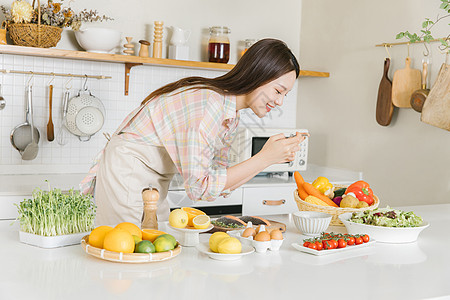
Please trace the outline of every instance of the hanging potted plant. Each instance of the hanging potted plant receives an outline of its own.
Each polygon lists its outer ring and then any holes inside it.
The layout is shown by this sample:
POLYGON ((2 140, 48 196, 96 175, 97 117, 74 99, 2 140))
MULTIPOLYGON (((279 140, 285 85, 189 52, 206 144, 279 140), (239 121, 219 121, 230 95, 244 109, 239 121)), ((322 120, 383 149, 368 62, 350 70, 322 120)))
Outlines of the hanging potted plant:
POLYGON ((109 20, 113 19, 106 16, 99 16, 97 11, 87 11, 86 9, 77 14, 69 7, 62 7, 63 0, 59 2, 48 0, 47 4, 41 5, 39 0, 37 2, 37 8, 35 8, 35 1, 30 5, 27 1, 21 0, 16 0, 11 4, 11 9, 7 9, 2 4, 1 8, 5 16, 6 27, 12 40, 16 45, 46 48, 55 47, 61 38, 61 34, 64 27, 71 27, 75 30, 79 29, 82 21, 89 22, 109 20))

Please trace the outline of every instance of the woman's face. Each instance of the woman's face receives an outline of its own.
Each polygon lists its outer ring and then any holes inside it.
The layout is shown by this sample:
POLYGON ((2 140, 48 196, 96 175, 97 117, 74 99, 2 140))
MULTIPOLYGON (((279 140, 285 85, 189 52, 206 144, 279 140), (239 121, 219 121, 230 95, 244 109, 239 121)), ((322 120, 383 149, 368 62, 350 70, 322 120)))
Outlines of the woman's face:
POLYGON ((252 92, 246 95, 244 107, 249 108, 260 118, 262 118, 272 109, 283 104, 283 100, 287 93, 292 89, 296 79, 296 75, 295 71, 291 71, 272 81, 256 89, 252 92))

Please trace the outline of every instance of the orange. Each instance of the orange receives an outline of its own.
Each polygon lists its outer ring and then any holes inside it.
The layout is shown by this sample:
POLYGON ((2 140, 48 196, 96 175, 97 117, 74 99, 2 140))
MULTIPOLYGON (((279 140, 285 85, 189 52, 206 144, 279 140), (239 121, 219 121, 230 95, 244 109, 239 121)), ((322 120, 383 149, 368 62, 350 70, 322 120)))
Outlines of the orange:
POLYGON ((201 215, 206 215, 204 212, 198 209, 193 208, 189 207, 182 207, 181 210, 185 211, 188 215, 188 224, 186 225, 193 227, 193 220, 196 216, 201 215))
POLYGON ((143 229, 142 232, 142 239, 144 240, 148 240, 152 242, 159 236, 163 234, 166 234, 166 232, 161 231, 154 229, 143 229))
POLYGON ((116 228, 120 228, 125 230, 129 232, 131 235, 135 235, 141 239, 142 239, 142 232, 140 228, 136 225, 132 223, 128 222, 123 222, 116 225, 115 229, 116 228))
POLYGON ((110 251, 128 253, 134 253, 135 243, 133 236, 127 231, 123 229, 119 228, 115 228, 108 232, 105 236, 103 244, 103 248, 110 251))
POLYGON ((105 236, 109 231, 113 230, 113 228, 109 226, 101 226, 97 227, 90 233, 89 238, 89 244, 94 247, 101 248, 103 248, 103 244, 105 236))

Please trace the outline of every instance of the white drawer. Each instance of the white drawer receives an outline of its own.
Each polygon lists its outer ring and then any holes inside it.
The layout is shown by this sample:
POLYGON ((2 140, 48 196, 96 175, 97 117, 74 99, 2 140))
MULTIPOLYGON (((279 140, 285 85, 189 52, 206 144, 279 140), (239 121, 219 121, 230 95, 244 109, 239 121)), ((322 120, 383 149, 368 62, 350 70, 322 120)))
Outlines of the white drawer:
POLYGON ((214 201, 209 202, 207 201, 199 201, 195 202, 190 199, 187 195, 185 191, 168 191, 167 199, 171 208, 174 208, 190 206, 200 207, 215 206, 238 205, 242 205, 242 189, 237 189, 232 192, 230 196, 226 198, 220 197, 214 201))
POLYGON ((293 196, 294 188, 293 186, 280 186, 282 187, 258 188, 244 188, 242 215, 261 215, 284 214, 291 213, 299 210, 293 196))

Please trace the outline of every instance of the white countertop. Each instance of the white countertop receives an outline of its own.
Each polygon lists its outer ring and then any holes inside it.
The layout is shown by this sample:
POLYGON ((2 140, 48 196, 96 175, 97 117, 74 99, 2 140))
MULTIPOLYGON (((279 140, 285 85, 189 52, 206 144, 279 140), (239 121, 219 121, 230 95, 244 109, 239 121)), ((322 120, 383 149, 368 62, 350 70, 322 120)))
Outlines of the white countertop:
MULTIPOLYGON (((377 243, 371 247, 342 254, 336 254, 319 257, 295 250, 290 243, 302 241, 303 237, 295 228, 288 215, 266 217, 270 219, 281 221, 287 225, 284 242, 279 252, 254 253, 236 261, 216 261, 200 253, 194 247, 184 247, 180 255, 168 261, 142 264, 127 264, 104 261, 86 254, 80 245, 51 249, 42 249, 19 242, 17 222, 10 226, 11 221, 0 221, 0 300, 41 299, 219 299, 341 299, 428 299, 450 295, 448 281, 450 269, 450 240, 448 236, 450 229, 450 204, 400 208, 406 210, 412 210, 432 225, 424 230, 416 243, 399 245, 377 243)), ((344 227, 330 227, 329 231, 344 232, 344 227)), ((199 239, 206 242, 210 234, 202 234, 199 239)))

